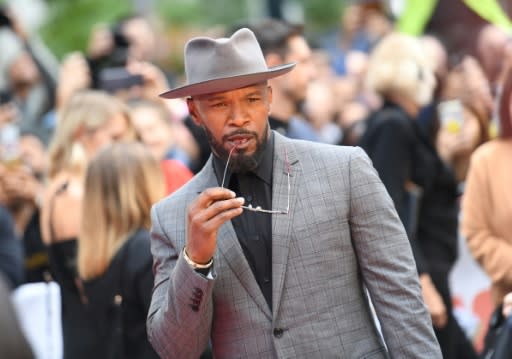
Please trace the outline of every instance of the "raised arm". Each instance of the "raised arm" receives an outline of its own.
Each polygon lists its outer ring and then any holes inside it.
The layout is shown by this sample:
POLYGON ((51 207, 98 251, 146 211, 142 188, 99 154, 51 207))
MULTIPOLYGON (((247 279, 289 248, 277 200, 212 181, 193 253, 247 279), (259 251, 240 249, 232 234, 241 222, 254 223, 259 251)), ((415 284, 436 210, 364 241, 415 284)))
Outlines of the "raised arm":
POLYGON ((174 219, 186 215, 175 210, 161 210, 169 220, 161 223, 158 205, 152 209, 151 249, 154 261, 155 284, 147 323, 149 339, 155 349, 162 358, 198 358, 206 347, 209 340, 213 314, 213 289, 215 274, 213 266, 207 277, 194 269, 184 257, 183 245, 186 241, 186 249, 189 260, 199 264, 208 262, 215 254, 217 231, 224 222, 241 213, 241 200, 234 198, 234 192, 220 188, 212 188, 205 191, 196 198, 187 209, 187 230, 174 219), (182 238, 170 238, 164 228, 177 226, 183 230, 169 229, 182 238))

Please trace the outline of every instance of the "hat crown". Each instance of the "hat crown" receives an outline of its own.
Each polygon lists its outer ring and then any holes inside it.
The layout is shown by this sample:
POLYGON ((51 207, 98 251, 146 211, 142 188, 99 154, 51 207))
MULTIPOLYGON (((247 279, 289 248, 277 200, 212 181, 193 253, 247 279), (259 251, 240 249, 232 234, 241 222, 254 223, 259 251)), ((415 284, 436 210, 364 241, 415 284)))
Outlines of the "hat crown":
POLYGON ((271 67, 267 67, 262 51, 254 33, 246 27, 234 33, 230 38, 215 39, 204 37, 193 38, 185 45, 185 71, 187 84, 170 90, 160 95, 165 98, 175 98, 187 96, 195 96, 232 90, 256 84, 284 74, 290 71, 296 65, 292 63, 284 64, 271 67))
POLYGON ((215 39, 204 37, 200 37, 190 40, 185 47, 185 71, 188 83, 190 84, 222 78, 226 78, 245 75, 257 72, 264 72, 268 70, 263 54, 255 36, 249 29, 243 28, 234 33, 230 38, 225 38, 215 39))

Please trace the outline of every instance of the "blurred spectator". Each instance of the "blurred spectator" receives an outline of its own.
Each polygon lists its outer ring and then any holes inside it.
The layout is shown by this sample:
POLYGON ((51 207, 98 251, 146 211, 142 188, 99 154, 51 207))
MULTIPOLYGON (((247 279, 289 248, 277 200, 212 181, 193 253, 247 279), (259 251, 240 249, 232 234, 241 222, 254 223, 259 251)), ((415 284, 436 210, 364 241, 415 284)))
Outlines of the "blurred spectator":
POLYGON ((349 62, 350 54, 355 53, 369 53, 375 44, 387 33, 392 29, 391 23, 384 13, 383 5, 378 1, 364 1, 366 2, 353 3, 344 7, 341 15, 339 32, 334 40, 329 36, 325 42, 331 57, 332 67, 337 75, 345 75, 349 73, 349 62))
POLYGON ((123 18, 118 21, 119 32, 124 35, 128 43, 130 58, 138 61, 149 62, 153 63, 156 59, 159 49, 158 45, 160 45, 155 32, 150 22, 145 17, 138 15, 131 15, 123 18))
MULTIPOLYGON (((167 194, 170 194, 187 182, 193 175, 189 169, 192 165, 192 161, 188 154, 180 148, 176 141, 178 136, 184 137, 179 132, 178 126, 182 126, 181 123, 171 123, 169 113, 166 107, 160 102, 141 101, 133 104, 131 112, 134 126, 142 143, 147 146, 156 160, 160 161, 161 167, 163 171, 167 189, 167 194)), ((193 138, 188 140, 193 143, 193 138)))
POLYGON ((439 131, 437 135, 437 148, 442 159, 453 168, 457 180, 460 184, 465 180, 472 152, 480 145, 489 139, 492 100, 489 85, 478 62, 472 57, 466 56, 460 64, 450 71, 445 81, 445 85, 441 95, 442 100, 455 100, 460 101, 461 111, 461 120, 458 128, 454 128, 449 122, 445 121, 438 123, 439 131))
POLYGON ((335 104, 337 107, 337 123, 340 127, 342 131, 342 139, 341 144, 346 145, 356 145, 365 128, 365 120, 369 113, 368 105, 364 104, 364 99, 362 95, 360 79, 353 76, 345 76, 343 77, 338 77, 333 80, 333 94, 336 100, 335 104))
POLYGON ((34 35, 28 33, 20 22, 7 7, 1 7, 0 12, 7 16, 8 24, 0 29, 0 50, 2 54, 0 62, 0 82, 4 82, 0 87, 8 91, 19 109, 19 124, 22 130, 32 130, 43 143, 47 144, 53 132, 53 124, 43 121, 43 115, 54 106, 55 101, 54 97, 57 78, 58 64, 56 60, 43 43, 34 35))
POLYGON ((0 274, 8 280, 6 283, 9 287, 13 288, 23 283, 23 252, 22 243, 16 234, 14 228, 14 223, 10 213, 4 206, 0 205, 0 274))
POLYGON ((1 272, 0 274, 0 354, 0 358, 31 359, 35 358, 31 348, 21 329, 18 319, 11 300, 11 293, 5 280, 1 272))
POLYGON ((512 291, 505 296, 502 304, 494 311, 489 324, 490 324, 486 335, 484 348, 481 354, 481 358, 504 359, 508 359, 512 350, 512 291))
POLYGON ((177 145, 176 126, 170 120, 170 116, 166 108, 162 103, 151 101, 140 101, 131 105, 131 113, 134 126, 142 142, 148 147, 155 158, 159 160, 168 159, 173 159, 179 161, 186 166, 190 166, 192 161, 189 155, 177 145))
POLYGON ((508 37, 505 31, 495 25, 488 24, 482 28, 479 33, 476 42, 476 47, 477 55, 486 76, 491 85, 491 88, 494 94, 496 94, 497 86, 502 69, 503 60, 505 57, 505 51, 508 40, 508 37))
POLYGON ((491 289, 493 301, 496 307, 501 304, 505 295, 512 290, 512 232, 510 224, 512 220, 512 211, 510 207, 512 200, 512 193, 510 186, 512 179, 512 167, 509 162, 512 155, 512 71, 509 67, 499 103, 499 116, 501 127, 500 137, 483 145, 476 150, 472 156, 462 204, 462 224, 461 228, 473 256, 491 279, 492 285, 491 289))
POLYGON ((304 106, 305 113, 307 117, 318 137, 318 141, 331 144, 337 144, 341 141, 342 133, 341 128, 334 122, 337 108, 335 104, 336 101, 331 83, 327 80, 317 80, 310 83, 308 87, 307 94, 304 106))
POLYGON ((62 302, 62 320, 64 347, 64 358, 75 357, 71 354, 75 344, 71 340, 78 340, 86 329, 85 325, 76 325, 83 319, 82 323, 87 323, 87 316, 83 311, 82 303, 76 299, 77 287, 70 284, 77 278, 76 264, 76 250, 81 218, 84 173, 88 162, 100 149, 116 141, 134 140, 135 134, 127 108, 122 102, 114 97, 99 91, 86 90, 75 93, 65 105, 59 115, 57 128, 50 147, 49 157, 48 183, 42 205, 41 220, 41 229, 44 242, 48 247, 52 275, 61 286, 62 302))
MULTIPOLYGON (((460 340, 459 335, 463 335, 452 313, 451 297, 448 282, 448 276, 457 256, 457 184, 452 172, 439 157, 431 142, 415 121, 421 107, 427 105, 432 99, 435 83, 433 71, 417 40, 411 37, 394 33, 387 36, 376 46, 370 58, 367 76, 368 85, 384 98, 384 106, 369 117, 367 129, 360 144, 368 153, 390 195, 407 230, 416 261, 422 287, 424 300, 430 312, 436 334, 442 350, 444 358, 456 358, 459 350, 466 352, 470 348, 457 348, 459 344, 469 346, 468 341, 460 340)), ((473 352, 470 357, 477 357, 473 352)))
MULTIPOLYGON (((150 217, 150 207, 164 196, 164 186, 158 163, 143 145, 135 143, 113 144, 100 151, 89 164, 85 180, 84 197, 82 208, 82 227, 78 243, 78 267, 80 276, 83 280, 82 296, 88 300, 82 309, 87 315, 89 322, 81 322, 81 315, 70 318, 76 327, 92 325, 79 336, 70 338, 73 347, 67 353, 73 358, 90 358, 96 356, 105 358, 114 353, 120 358, 159 358, 148 342, 145 325, 150 303, 153 283, 152 262, 149 239, 150 217)), ((74 302, 80 300, 77 292, 74 302)), ((67 285, 72 287, 76 284, 72 282, 67 285)))
POLYGON ((46 252, 42 243, 39 227, 39 207, 42 194, 44 190, 42 181, 46 168, 46 155, 44 146, 38 137, 28 132, 20 132, 16 119, 16 108, 10 100, 0 105, 0 156, 2 163, 0 167, 0 192, 2 193, 0 201, 12 217, 17 235, 20 239, 18 244, 24 247, 25 269, 25 280, 30 282, 42 280, 44 272, 48 269, 48 262, 46 252))
POLYGON ((291 138, 310 140, 319 140, 311 125, 303 118, 302 105, 306 97, 308 85, 316 77, 316 71, 312 64, 311 50, 302 33, 302 29, 282 21, 271 19, 266 19, 254 25, 248 26, 255 34, 263 52, 268 68, 286 63, 296 62, 295 70, 283 76, 269 80, 269 84, 272 88, 273 101, 269 118, 270 127, 291 138))

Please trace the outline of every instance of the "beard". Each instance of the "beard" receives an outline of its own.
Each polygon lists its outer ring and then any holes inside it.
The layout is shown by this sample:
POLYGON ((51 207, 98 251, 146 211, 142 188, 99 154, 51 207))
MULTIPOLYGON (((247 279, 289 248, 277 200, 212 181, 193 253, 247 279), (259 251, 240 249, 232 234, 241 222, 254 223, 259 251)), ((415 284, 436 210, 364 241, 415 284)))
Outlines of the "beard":
POLYGON ((229 161, 228 167, 232 173, 246 173, 251 171, 255 171, 259 164, 268 142, 269 124, 267 122, 262 136, 260 138, 256 132, 243 129, 236 130, 222 137, 222 141, 220 142, 216 140, 211 132, 204 126, 202 126, 212 150, 219 158, 225 162, 228 161, 230 150, 225 149, 223 144, 230 136, 237 135, 248 135, 253 136, 256 140, 256 150, 251 154, 247 154, 245 149, 240 150, 236 149, 233 152, 229 161))

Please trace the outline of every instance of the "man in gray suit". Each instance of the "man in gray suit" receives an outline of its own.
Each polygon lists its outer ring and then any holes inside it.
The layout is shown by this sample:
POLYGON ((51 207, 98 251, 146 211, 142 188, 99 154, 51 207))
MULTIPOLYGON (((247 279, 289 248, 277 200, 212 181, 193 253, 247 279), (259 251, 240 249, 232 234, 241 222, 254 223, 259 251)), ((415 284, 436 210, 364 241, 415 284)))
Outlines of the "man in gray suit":
POLYGON ((152 251, 154 258, 155 285, 147 325, 150 341, 162 358, 198 358, 210 339, 215 357, 222 358, 442 358, 428 313, 423 303, 415 265, 409 243, 391 200, 367 157, 361 149, 339 147, 289 139, 268 129, 268 115, 271 109, 272 91, 266 80, 290 72, 294 63, 268 68, 253 33, 247 29, 240 29, 228 39, 194 38, 187 43, 185 50, 187 85, 173 89, 161 96, 168 98, 186 97, 191 117, 206 131, 213 154, 200 173, 174 194, 155 205, 152 211, 152 251), (376 328, 368 297, 373 303, 382 334, 376 328))

